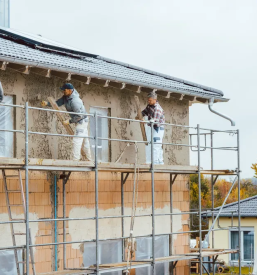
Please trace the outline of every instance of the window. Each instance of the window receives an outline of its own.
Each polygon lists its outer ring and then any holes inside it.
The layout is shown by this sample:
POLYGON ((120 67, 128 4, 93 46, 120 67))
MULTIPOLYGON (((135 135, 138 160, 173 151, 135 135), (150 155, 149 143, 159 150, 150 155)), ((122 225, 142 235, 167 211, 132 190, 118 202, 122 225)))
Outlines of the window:
MULTIPOLYGON (((236 249, 238 248, 239 240, 239 236, 238 231, 231 231, 231 249, 236 249)), ((231 260, 238 260, 238 254, 231 254, 231 260)))
MULTIPOLYGON (((242 228, 241 231, 241 249, 242 247, 241 256, 243 261, 249 262, 254 259, 254 229, 252 228, 242 228)), ((234 249, 238 248, 239 244, 239 236, 238 231, 230 231, 230 243, 231 249, 234 249)), ((237 254, 231 254, 231 260, 234 261, 238 261, 239 255, 237 254)))
POLYGON ((252 261, 250 260, 254 259, 254 231, 244 231, 243 234, 243 259, 247 261, 252 261))
MULTIPOLYGON (((136 260, 141 260, 150 259, 152 256, 152 238, 150 237, 141 237, 143 238, 138 238, 136 239, 137 243, 136 260)), ((165 236, 156 236, 155 239, 155 257, 157 258, 169 256, 169 236, 167 235, 165 236)), ((167 263, 156 263, 156 274, 161 275, 168 275, 169 273, 169 263, 165 262, 167 263)), ((136 275, 151 275, 152 273, 152 268, 150 267, 144 267, 140 268, 136 268, 136 275)))
MULTIPOLYGON (((14 254, 14 250, 1 250, 0 253, 0 274, 3 275, 10 275, 17 274, 16 263, 15 257, 14 254)), ((23 273, 23 266, 22 261, 24 260, 22 254, 22 250, 20 249, 17 250, 18 254, 18 261, 22 263, 19 264, 19 266, 21 273, 22 275, 23 273)))
MULTIPOLYGON (((13 143, 14 139, 14 134, 15 133, 11 132, 0 131, 0 157, 13 157, 14 155, 13 149, 14 149, 13 143)), ((7 130, 13 130, 14 128, 14 109, 11 107, 4 106, 0 106, 0 129, 7 130)), ((4 96, 3 104, 4 103, 9 104, 13 104, 13 96, 4 96)))
MULTIPOLYGON (((104 162, 108 162, 109 160, 109 148, 108 144, 109 144, 108 140, 104 140, 98 139, 98 160, 104 162)), ((108 118, 100 118, 99 116, 98 121, 98 137, 101 138, 108 138, 109 136, 108 118)), ((90 107, 90 113, 93 114, 97 113, 99 115, 104 116, 108 116, 108 108, 94 107, 90 107)), ((94 117, 90 117, 90 136, 95 136, 95 119, 94 117)), ((95 147, 95 142, 92 138, 90 141, 93 155, 94 157, 95 147)))
MULTIPOLYGON (((99 264, 105 264, 118 263, 122 262, 122 240, 114 240, 110 241, 100 241, 99 244, 99 264)), ((84 267, 88 267, 96 264, 96 243, 94 242, 87 242, 89 243, 84 243, 84 247, 83 260, 84 267)), ((104 274, 108 275, 122 275, 122 271, 114 271, 112 272, 108 272, 104 274)))

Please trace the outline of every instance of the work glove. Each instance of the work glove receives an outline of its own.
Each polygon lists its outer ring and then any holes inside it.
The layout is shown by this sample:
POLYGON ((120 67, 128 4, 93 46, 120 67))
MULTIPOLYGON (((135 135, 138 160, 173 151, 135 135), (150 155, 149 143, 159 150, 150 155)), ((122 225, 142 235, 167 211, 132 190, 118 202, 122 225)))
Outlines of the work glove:
POLYGON ((46 107, 48 104, 48 102, 46 101, 41 101, 41 105, 42 107, 46 107))
POLYGON ((70 124, 69 119, 67 120, 62 121, 62 124, 65 125, 69 125, 70 124))

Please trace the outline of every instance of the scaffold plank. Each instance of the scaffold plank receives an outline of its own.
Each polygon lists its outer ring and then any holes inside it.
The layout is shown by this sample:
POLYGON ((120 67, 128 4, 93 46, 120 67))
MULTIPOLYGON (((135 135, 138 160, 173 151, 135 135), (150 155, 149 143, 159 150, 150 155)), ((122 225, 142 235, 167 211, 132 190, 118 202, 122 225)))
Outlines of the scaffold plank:
POLYGON ((209 251, 204 251, 202 254, 203 257, 215 256, 220 255, 231 254, 238 253, 238 250, 236 249, 233 250, 229 249, 225 249, 227 250, 217 251, 213 251, 207 252, 209 251))
POLYGON ((237 173, 233 170, 203 170, 202 169, 201 174, 210 175, 234 175, 237 173))
MULTIPOLYGON (((90 161, 79 161, 67 160, 49 159, 29 158, 28 162, 29 166, 29 169, 37 170, 55 170, 53 169, 69 171, 69 169, 73 171, 78 170, 79 172, 83 168, 89 168, 88 171, 93 170, 94 168, 94 163, 90 161), (64 169, 60 169, 61 166, 64 169)), ((154 165, 155 172, 160 173, 186 174, 194 174, 198 172, 196 166, 170 165, 154 165)), ((106 162, 98 164, 98 171, 115 172, 134 172, 134 164, 128 163, 119 163, 106 162)), ((15 169, 20 168, 21 170, 25 163, 25 158, 12 158, 0 157, 0 168, 11 169, 11 168, 15 169)), ((201 170, 201 174, 212 175, 234 175, 236 171, 228 170, 201 170)), ((150 164, 139 164, 137 167, 140 172, 150 172, 150 164)))
POLYGON ((93 271, 87 270, 63 270, 61 271, 53 271, 45 273, 38 273, 38 275, 80 275, 93 274, 93 271))
MULTIPOLYGON (((156 257, 155 261, 160 263, 163 262, 173 262, 185 260, 189 260, 198 259, 199 257, 199 253, 195 252, 191 253, 190 253, 183 255, 174 255, 165 257, 157 258, 156 257)), ((81 270, 79 269, 75 270, 69 269, 71 270, 55 271, 54 271, 46 273, 41 273, 37 275, 69 275, 69 274, 73 275, 94 274, 93 270, 81 270)), ((128 267, 127 266, 127 262, 122 262, 118 263, 102 264, 99 265, 100 271, 100 273, 105 273, 109 271, 109 272, 115 270, 123 270, 128 267)), ((228 249, 204 249, 202 253, 202 257, 206 257, 215 256, 219 255, 226 254, 238 253, 238 250, 228 249)), ((128 264, 133 268, 131 269, 139 268, 146 265, 151 265, 151 259, 147 259, 145 260, 140 260, 140 262, 135 262, 135 261, 128 264)), ((193 249, 190 251, 194 251, 197 249, 193 249)), ((90 268, 94 268, 93 266, 90 268)))
MULTIPOLYGON (((135 95, 134 97, 135 99, 137 114, 139 120, 142 120, 143 118, 143 116, 141 110, 140 104, 139 97, 135 95)), ((142 132, 143 141, 147 141, 147 138, 145 128, 145 123, 140 123, 141 132, 142 132)))
MULTIPOLYGON (((28 163, 29 165, 34 166, 64 166, 83 167, 93 167, 93 162, 89 161, 79 161, 67 160, 47 159, 33 158, 29 158, 28 163)), ((1 156, 0 161, 0 165, 4 164, 5 165, 25 165, 25 159, 11 158, 2 158, 1 156)))
MULTIPOLYGON (((70 167, 68 166, 77 167, 94 167, 94 163, 90 161, 81 161, 65 160, 49 159, 29 158, 28 162, 30 166, 65 166, 70 167)), ((98 167, 101 170, 109 170, 130 169, 134 169, 134 164, 126 163, 99 162, 98 167)), ((181 171, 183 170, 188 171, 196 171, 196 166, 169 165, 155 165, 155 169, 181 171)), ((25 165, 25 159, 21 158, 12 158, 0 157, 0 165, 25 165)), ((140 165, 136 166, 142 170, 149 170, 150 168, 150 164, 138 164, 140 165)))

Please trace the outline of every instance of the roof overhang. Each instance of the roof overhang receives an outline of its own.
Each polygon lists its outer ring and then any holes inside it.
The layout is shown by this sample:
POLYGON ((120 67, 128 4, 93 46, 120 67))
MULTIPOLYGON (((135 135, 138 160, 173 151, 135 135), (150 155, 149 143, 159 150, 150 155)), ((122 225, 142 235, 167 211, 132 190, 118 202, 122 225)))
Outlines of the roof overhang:
POLYGON ((0 27, 0 36, 3 40, 3 51, 0 50, 0 61, 3 62, 0 68, 5 69, 7 62, 9 68, 28 74, 31 72, 49 77, 52 75, 67 80, 76 80, 89 84, 89 82, 106 87, 110 86, 121 89, 125 89, 140 92, 149 92, 153 90, 162 97, 170 98, 176 98, 182 100, 188 100, 190 104, 199 103, 207 103, 209 99, 213 98, 215 102, 226 102, 230 99, 223 98, 223 92, 217 89, 175 77, 122 62, 106 58, 99 55, 86 53, 82 50, 45 38, 41 36, 14 29, 0 27))
POLYGON ((121 78, 116 78, 109 75, 99 74, 95 74, 89 71, 82 70, 84 71, 77 70, 70 68, 65 67, 55 66, 51 64, 46 64, 42 62, 36 62, 10 57, 0 56, 0 62, 1 60, 0 69, 5 70, 7 66, 9 68, 25 74, 32 73, 38 74, 46 77, 53 76, 58 77, 65 80, 76 80, 88 84, 90 78, 90 83, 92 83, 106 87, 108 86, 120 89, 125 89, 136 92, 151 92, 152 90, 156 90, 156 93, 161 96, 167 98, 174 98, 182 100, 187 100, 191 102, 191 104, 196 103, 208 103, 208 99, 214 98, 214 102, 226 102, 230 100, 222 97, 215 97, 211 95, 207 95, 200 94, 196 92, 190 92, 173 88, 173 89, 168 88, 163 90, 163 87, 156 85, 149 85, 143 82, 130 80, 121 78))

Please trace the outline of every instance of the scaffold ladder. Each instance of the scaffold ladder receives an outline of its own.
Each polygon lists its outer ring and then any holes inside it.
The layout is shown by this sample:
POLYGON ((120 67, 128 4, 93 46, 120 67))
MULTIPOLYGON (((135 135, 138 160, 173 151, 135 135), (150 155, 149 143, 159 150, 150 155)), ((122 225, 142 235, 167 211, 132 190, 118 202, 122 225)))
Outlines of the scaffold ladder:
MULTIPOLYGON (((18 170, 18 174, 7 175, 5 170, 3 169, 2 168, 3 183, 5 191, 6 196, 6 200, 7 210, 10 222, 11 221, 20 220, 25 222, 26 216, 26 209, 24 192, 22 180, 21 170, 18 170), (14 207, 20 207, 24 210, 23 211, 24 218, 18 219, 13 218, 12 211, 13 206, 14 207), (16 193, 20 194, 21 198, 21 203, 18 204, 14 202, 13 204, 10 203, 10 199, 9 195, 12 193, 16 193), (12 191, 12 189, 8 188, 7 179, 9 178, 13 178, 18 180, 19 185, 17 189, 15 187, 12 191)), ((15 248, 14 251, 15 262, 16 262, 17 275, 22 275, 22 273, 25 274, 29 275, 29 270, 25 272, 24 273, 25 267, 26 259, 23 258, 22 261, 19 260, 18 253, 19 248, 15 248), (23 265, 23 272, 21 273, 20 263, 21 264, 23 265)), ((11 231, 13 246, 16 247, 17 245, 17 239, 16 241, 17 236, 26 236, 26 232, 16 232, 15 229, 15 223, 10 223, 10 227, 11 231)), ((30 262, 32 266, 33 275, 36 275, 35 270, 35 265, 34 260, 33 249, 34 248, 30 247, 30 262)), ((29 242, 30 246, 32 243, 30 230, 29 233, 29 242)))

